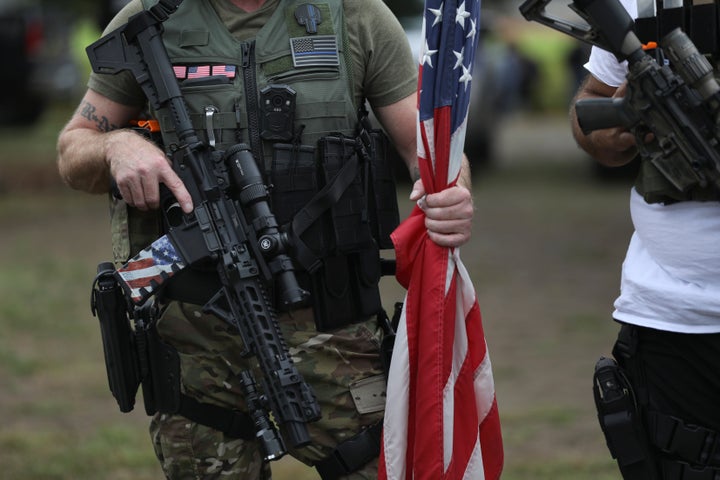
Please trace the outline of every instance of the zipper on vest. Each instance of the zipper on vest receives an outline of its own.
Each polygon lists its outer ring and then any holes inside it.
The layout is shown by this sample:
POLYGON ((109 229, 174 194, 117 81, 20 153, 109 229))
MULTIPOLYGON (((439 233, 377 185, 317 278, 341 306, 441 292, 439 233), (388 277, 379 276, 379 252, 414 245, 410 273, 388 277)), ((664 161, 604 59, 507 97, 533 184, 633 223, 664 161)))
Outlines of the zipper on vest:
POLYGON ((254 53, 255 42, 251 41, 242 43, 242 67, 246 98, 246 104, 248 123, 248 137, 251 151, 255 159, 259 166, 264 166, 264 161, 262 151, 262 144, 260 136, 260 125, 258 107, 258 102, 256 70, 256 65, 254 53))

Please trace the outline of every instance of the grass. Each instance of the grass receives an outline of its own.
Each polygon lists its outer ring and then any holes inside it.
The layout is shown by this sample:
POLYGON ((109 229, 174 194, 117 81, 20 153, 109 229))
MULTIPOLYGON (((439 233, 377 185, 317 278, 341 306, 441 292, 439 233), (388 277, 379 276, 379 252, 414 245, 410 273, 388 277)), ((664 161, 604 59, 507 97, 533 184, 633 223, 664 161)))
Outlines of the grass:
MULTIPOLYGON (((478 218, 472 243, 463 248, 463 258, 476 285, 494 370, 506 452, 505 480, 600 480, 620 478, 617 468, 607 452, 595 415, 590 388, 591 369, 598 356, 609 351, 615 330, 608 316, 619 280, 619 267, 630 230, 626 209, 627 186, 596 183, 583 157, 558 160, 559 154, 533 155, 518 161, 503 157, 496 168, 478 175, 474 192, 478 218)), ((97 263, 110 257, 107 211, 104 199, 65 190, 56 184, 50 188, 13 190, 0 195, 0 347, 0 410, 4 413, 0 436, 0 480, 144 480, 163 478, 153 454, 140 397, 135 412, 121 414, 108 390, 97 323, 89 311, 90 286, 97 263)), ((52 165, 54 137, 66 117, 59 111, 30 132, 0 132, 0 149, 13 165, 23 150, 30 164, 52 165)), ((274 465, 275 479, 316 480, 315 472, 287 458, 274 465)), ((393 302, 400 292, 387 290, 387 300, 393 302)))

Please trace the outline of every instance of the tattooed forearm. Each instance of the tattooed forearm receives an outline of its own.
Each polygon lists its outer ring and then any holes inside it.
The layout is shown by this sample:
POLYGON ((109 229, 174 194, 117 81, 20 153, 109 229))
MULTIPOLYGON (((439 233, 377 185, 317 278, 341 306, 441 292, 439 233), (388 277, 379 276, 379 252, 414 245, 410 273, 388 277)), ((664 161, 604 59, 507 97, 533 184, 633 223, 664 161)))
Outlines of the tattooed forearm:
POLYGON ((105 132, 118 129, 118 126, 110 123, 108 119, 104 116, 98 116, 96 112, 97 110, 96 106, 89 102, 85 101, 78 109, 78 114, 87 119, 95 123, 98 131, 105 132))

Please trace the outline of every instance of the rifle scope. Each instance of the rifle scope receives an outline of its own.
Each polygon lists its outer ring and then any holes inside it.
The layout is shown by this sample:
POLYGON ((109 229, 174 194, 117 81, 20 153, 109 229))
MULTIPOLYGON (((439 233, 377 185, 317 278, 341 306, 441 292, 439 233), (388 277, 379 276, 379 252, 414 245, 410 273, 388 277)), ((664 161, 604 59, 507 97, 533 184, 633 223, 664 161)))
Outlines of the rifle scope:
POLYGON ((665 36, 660 43, 664 53, 668 56, 678 74, 688 85, 697 90, 704 102, 716 95, 720 90, 720 86, 714 77, 713 68, 705 56, 701 54, 690 39, 680 28, 676 28, 665 36))
POLYGON ((287 254, 291 243, 287 235, 279 229, 276 219, 268 203, 268 188, 264 183, 262 175, 252 154, 246 144, 236 144, 228 149, 224 155, 224 159, 230 171, 234 185, 238 189, 240 205, 249 210, 248 220, 253 226, 258 235, 258 246, 262 254, 266 259, 274 278, 279 291, 278 297, 280 305, 286 310, 305 304, 310 294, 300 287, 294 273, 294 267, 291 259, 287 254))

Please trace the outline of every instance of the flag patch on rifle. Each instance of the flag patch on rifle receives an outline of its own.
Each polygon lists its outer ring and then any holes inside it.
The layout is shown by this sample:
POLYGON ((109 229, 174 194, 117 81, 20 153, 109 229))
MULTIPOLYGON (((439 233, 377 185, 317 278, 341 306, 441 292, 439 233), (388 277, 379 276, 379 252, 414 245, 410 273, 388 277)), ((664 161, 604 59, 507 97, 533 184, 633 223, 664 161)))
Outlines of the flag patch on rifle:
POLYGON ((182 80, 186 79, 201 78, 213 76, 222 76, 230 78, 235 78, 237 71, 237 67, 233 65, 191 65, 189 66, 177 65, 173 67, 176 78, 182 80))
POLYGON ((294 67, 325 66, 339 66, 339 60, 337 38, 335 35, 319 35, 317 36, 296 37, 290 39, 290 43, 294 67))
POLYGON ((123 266, 117 270, 118 279, 123 287, 130 296, 133 302, 140 304, 149 298, 166 280, 185 267, 181 258, 167 236, 163 236, 141 251, 123 266))

